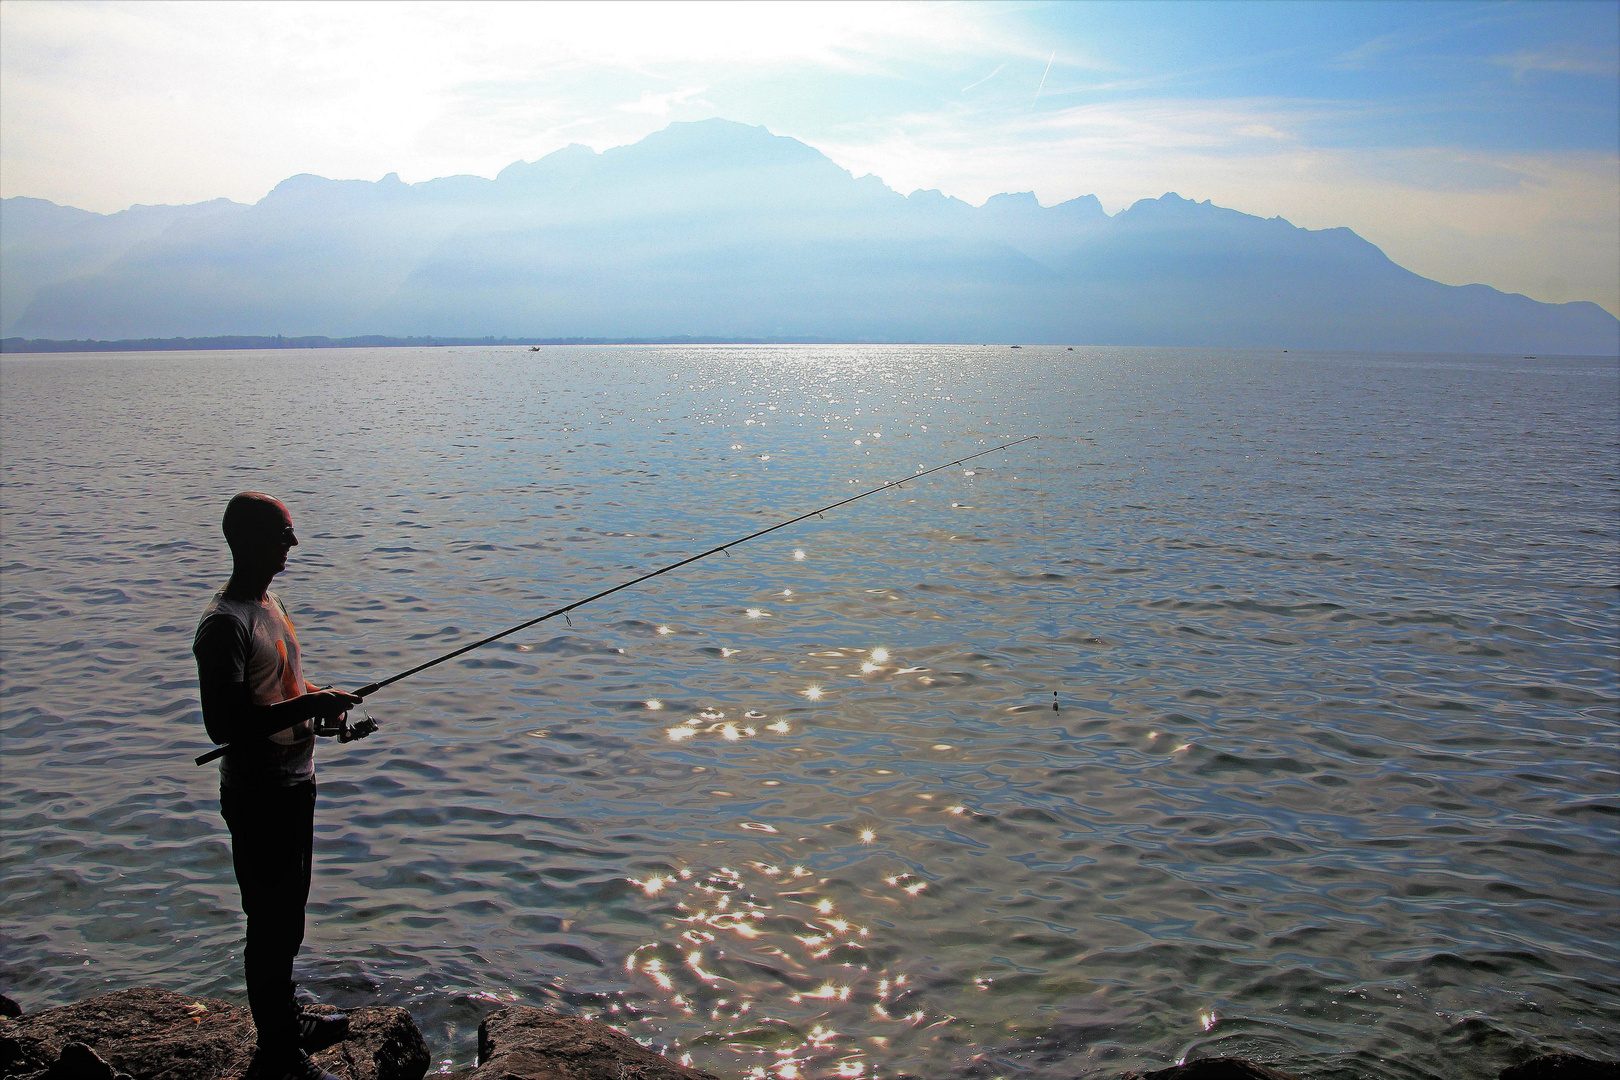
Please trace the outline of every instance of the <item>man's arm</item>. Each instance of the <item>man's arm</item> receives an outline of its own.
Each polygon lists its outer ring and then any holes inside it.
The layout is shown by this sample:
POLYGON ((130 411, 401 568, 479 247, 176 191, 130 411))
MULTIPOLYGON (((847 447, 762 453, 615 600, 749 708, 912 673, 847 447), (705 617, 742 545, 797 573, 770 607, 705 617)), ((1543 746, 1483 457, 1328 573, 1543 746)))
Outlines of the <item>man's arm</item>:
POLYGON ((247 628, 234 618, 216 615, 205 620, 198 630, 193 649, 198 665, 200 698, 206 731, 216 745, 270 736, 316 717, 337 717, 359 702, 360 697, 335 690, 322 690, 306 682, 307 693, 272 705, 255 705, 245 681, 246 661, 250 644, 247 628))
POLYGON ((216 743, 230 743, 250 739, 267 737, 314 718, 335 718, 361 702, 360 697, 338 690, 313 688, 312 692, 268 706, 254 705, 245 683, 202 678, 200 688, 201 705, 209 737, 216 743))

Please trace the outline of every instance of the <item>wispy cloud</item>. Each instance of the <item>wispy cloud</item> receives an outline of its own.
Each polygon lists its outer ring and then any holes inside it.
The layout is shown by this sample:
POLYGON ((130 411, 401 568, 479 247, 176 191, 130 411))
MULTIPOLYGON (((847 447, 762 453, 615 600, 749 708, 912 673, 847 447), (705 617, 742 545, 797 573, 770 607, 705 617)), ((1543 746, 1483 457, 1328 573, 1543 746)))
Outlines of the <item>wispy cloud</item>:
POLYGON ((1233 128, 1233 134, 1250 138, 1259 138, 1277 140, 1285 140, 1291 137, 1288 134, 1266 123, 1246 123, 1233 128))
POLYGON ((1620 58, 1612 54, 1598 54, 1594 52, 1576 53, 1572 51, 1553 52, 1527 50, 1490 58, 1492 63, 1511 69, 1517 78, 1522 79, 1531 73, 1594 76, 1612 79, 1620 78, 1620 58))
POLYGON ((1262 51, 1226 61, 1145 73, 1105 80, 1057 87, 1045 91, 1046 98, 1076 94, 1122 94, 1165 89, 1195 82, 1217 74, 1226 74, 1277 62, 1304 52, 1304 46, 1292 46, 1287 48, 1262 51))
POLYGON ((659 93, 643 90, 638 101, 621 104, 616 107, 621 111, 660 117, 666 117, 679 106, 691 103, 705 104, 699 96, 704 92, 705 87, 695 87, 659 93))
POLYGON ((1393 54, 1405 52, 1473 30, 1491 25, 1516 21, 1526 17, 1522 6, 1511 4, 1496 5, 1482 10, 1475 6, 1431 4, 1415 4, 1416 9, 1431 12, 1461 12, 1459 17, 1441 23, 1423 23, 1377 35, 1335 56, 1330 65, 1349 70, 1372 68, 1393 54))
POLYGON ((1464 28, 1467 22, 1458 22, 1437 27, 1403 29, 1378 35, 1340 53, 1331 59, 1330 65, 1346 69, 1363 69, 1371 67, 1382 61, 1391 54, 1402 52, 1439 40, 1464 28))

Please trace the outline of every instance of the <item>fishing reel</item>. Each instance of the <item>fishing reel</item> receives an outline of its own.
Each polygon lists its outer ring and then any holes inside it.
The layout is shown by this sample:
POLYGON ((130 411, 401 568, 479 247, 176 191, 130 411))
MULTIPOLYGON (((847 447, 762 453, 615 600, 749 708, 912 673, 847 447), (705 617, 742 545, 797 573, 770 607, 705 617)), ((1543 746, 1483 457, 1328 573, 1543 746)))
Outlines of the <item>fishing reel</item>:
POLYGON ((341 744, 361 739, 377 731, 379 726, 376 720, 362 707, 364 718, 351 723, 346 712, 334 718, 319 718, 315 721, 314 732, 317 736, 330 738, 335 736, 341 744))

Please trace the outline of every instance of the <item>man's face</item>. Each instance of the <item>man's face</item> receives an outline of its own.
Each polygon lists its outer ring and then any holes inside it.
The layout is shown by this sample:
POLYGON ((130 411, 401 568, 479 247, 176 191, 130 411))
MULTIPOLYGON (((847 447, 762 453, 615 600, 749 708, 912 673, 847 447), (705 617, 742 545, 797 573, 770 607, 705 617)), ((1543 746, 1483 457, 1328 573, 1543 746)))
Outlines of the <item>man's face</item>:
POLYGON ((285 569, 289 549, 298 544, 290 513, 281 501, 265 504, 262 518, 255 529, 250 544, 252 558, 273 575, 285 569))

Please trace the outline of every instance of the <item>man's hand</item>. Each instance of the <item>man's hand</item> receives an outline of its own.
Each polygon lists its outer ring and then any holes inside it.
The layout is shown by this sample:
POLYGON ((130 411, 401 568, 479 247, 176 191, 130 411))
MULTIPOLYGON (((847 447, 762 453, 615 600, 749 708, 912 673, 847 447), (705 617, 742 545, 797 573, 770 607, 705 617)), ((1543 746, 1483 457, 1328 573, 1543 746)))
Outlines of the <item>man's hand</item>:
POLYGON ((304 695, 297 700, 306 708, 308 716, 321 719, 335 719, 360 703, 362 699, 356 695, 332 688, 324 688, 304 695))
POLYGON ((311 738, 310 721, 335 719, 362 701, 361 697, 333 688, 319 688, 308 684, 310 692, 272 705, 258 706, 253 704, 245 684, 234 683, 223 685, 204 680, 201 685, 202 706, 210 737, 220 744, 254 738, 263 738, 289 731, 295 739, 311 738))

